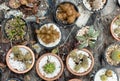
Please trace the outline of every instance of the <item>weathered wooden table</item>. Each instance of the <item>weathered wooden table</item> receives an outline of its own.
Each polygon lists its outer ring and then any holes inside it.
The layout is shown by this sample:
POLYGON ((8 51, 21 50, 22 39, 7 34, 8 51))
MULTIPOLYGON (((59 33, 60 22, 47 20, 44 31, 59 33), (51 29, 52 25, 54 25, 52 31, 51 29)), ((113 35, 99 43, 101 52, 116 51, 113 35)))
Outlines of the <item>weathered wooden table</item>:
MULTIPOLYGON (((82 7, 81 2, 79 5, 78 2, 82 0, 72 0, 76 5, 77 4, 81 14, 84 17, 79 18, 77 22, 76 23, 77 25, 72 33, 69 37, 67 41, 63 47, 59 46, 60 52, 58 55, 61 57, 65 65, 65 62, 66 56, 71 50, 75 48, 75 42, 76 44, 75 35, 77 30, 83 26, 88 25, 94 25, 95 29, 99 31, 100 32, 100 36, 99 36, 94 49, 90 49, 94 56, 95 60, 95 64, 93 69, 88 75, 80 77, 72 75, 72 74, 67 71, 66 67, 65 67, 64 72, 61 77, 57 80, 55 81, 67 81, 70 79, 74 78, 78 78, 82 80, 83 81, 93 81, 94 75, 96 71, 103 67, 110 67, 114 69, 118 72, 119 77, 120 79, 120 68, 116 68, 109 65, 104 61, 103 56, 104 53, 106 48, 112 43, 117 42, 111 35, 110 30, 110 26, 111 22, 116 15, 120 14, 120 8, 117 4, 115 0, 108 0, 108 2, 104 9, 101 11, 96 13, 92 13, 83 8, 80 7, 82 7), (66 50, 68 51, 65 51, 66 50)), ((0 34, 0 67, 2 71, 2 77, 0 77, 0 81, 5 81, 9 78, 18 78, 24 81, 43 81, 37 74, 35 68, 35 64, 33 68, 29 73, 18 75, 20 74, 16 74, 10 71, 6 64, 5 59, 6 54, 9 49, 14 44, 10 45, 12 44, 6 39, 5 39, 1 30, 1 31, 0 34)), ((28 21, 30 25, 29 27, 29 31, 28 36, 27 36, 25 41, 22 44, 29 46, 35 52, 36 60, 43 54, 47 52, 51 52, 52 49, 44 49, 42 46, 41 48, 41 52, 37 54, 33 48, 32 47, 33 44, 37 43, 36 37, 34 31, 36 30, 34 29, 40 26, 34 22, 34 19, 26 19, 26 21, 28 21)), ((45 22, 51 22, 51 21, 56 23, 53 18, 53 9, 52 5, 49 5, 49 14, 47 15, 47 19, 44 20, 44 22, 41 21, 40 24, 45 22)), ((66 38, 70 32, 69 31, 73 28, 64 28, 60 26, 63 36, 63 37, 61 45, 66 39, 66 38)), ((2 26, 2 21, 4 20, 3 15, 6 15, 1 13, 5 12, 4 13, 8 12, 4 9, 3 11, 3 8, 0 8, 0 22, 2 26)), ((63 0, 53 0, 53 3, 57 4, 61 1, 65 1, 63 0)), ((0 0, 1 4, 1 6, 4 2, 4 0, 0 0)), ((50 4, 50 0, 48 0, 49 2, 50 4)), ((67 0, 67 1, 71 1, 71 0, 67 0)), ((3 29, 1 27, 0 28, 0 29, 3 29)), ((9 10, 11 10, 10 8, 9 10)))

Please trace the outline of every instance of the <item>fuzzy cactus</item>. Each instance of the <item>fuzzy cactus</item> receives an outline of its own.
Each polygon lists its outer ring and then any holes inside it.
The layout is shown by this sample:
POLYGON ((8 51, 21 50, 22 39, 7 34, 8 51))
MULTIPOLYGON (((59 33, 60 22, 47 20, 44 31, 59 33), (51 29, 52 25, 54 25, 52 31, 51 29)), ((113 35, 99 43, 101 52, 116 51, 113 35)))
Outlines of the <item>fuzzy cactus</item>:
POLYGON ((111 59, 115 61, 120 62, 120 50, 118 49, 117 49, 113 51, 111 55, 111 59))

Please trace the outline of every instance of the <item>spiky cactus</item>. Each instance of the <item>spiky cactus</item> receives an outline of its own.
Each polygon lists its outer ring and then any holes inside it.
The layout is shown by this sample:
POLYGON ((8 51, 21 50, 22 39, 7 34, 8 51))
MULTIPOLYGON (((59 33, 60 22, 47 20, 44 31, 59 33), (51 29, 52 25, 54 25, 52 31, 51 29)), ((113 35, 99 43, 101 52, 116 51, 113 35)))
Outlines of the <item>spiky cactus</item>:
POLYGON ((120 49, 116 49, 112 52, 111 57, 111 59, 117 62, 120 62, 120 49))

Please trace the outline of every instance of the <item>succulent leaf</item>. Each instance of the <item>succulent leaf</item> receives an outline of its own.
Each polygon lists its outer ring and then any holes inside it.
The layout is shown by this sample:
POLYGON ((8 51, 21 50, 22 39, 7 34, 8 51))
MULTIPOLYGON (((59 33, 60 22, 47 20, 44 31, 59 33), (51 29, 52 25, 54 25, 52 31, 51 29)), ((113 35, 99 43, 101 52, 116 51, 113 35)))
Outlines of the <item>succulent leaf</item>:
POLYGON ((102 81, 107 81, 107 76, 105 75, 101 75, 100 78, 102 81))
POLYGON ((118 49, 117 49, 113 51, 111 55, 111 59, 115 61, 120 62, 120 50, 118 49))

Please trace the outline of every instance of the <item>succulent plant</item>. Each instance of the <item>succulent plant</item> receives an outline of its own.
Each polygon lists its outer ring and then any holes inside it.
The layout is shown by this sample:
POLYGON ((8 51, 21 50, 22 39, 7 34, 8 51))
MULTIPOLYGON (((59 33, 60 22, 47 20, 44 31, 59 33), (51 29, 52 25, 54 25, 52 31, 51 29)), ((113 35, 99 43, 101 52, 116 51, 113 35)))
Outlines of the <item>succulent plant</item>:
POLYGON ((74 70, 77 71, 81 68, 82 68, 82 67, 86 69, 88 66, 88 57, 85 55, 81 53, 79 54, 76 53, 74 49, 70 54, 71 59, 72 58, 76 65, 74 66, 74 70))
POLYGON ((12 48, 13 55, 14 53, 14 58, 12 59, 23 62, 26 66, 26 70, 27 69, 31 66, 31 62, 30 61, 32 60, 32 56, 30 52, 28 52, 25 54, 23 54, 21 50, 20 51, 19 47, 15 46, 12 48))
POLYGON ((120 49, 116 49, 112 52, 111 57, 111 59, 117 62, 120 62, 120 49))
POLYGON ((88 59, 86 58, 88 58, 85 54, 83 57, 83 62, 81 64, 83 68, 87 68, 88 66, 88 59))
POLYGON ((103 81, 107 81, 108 76, 107 78, 107 76, 103 74, 103 75, 100 76, 100 79, 103 81))
POLYGON ((112 77, 112 70, 107 70, 105 73, 106 76, 108 77, 112 77))
POLYGON ((99 34, 99 33, 100 32, 96 31, 95 30, 92 26, 90 27, 89 27, 88 31, 84 32, 86 33, 81 36, 77 35, 79 36, 76 36, 77 40, 80 42, 79 49, 81 49, 88 46, 92 48, 93 48, 95 44, 95 40, 96 41, 99 34))
POLYGON ((55 65, 54 62, 47 62, 43 67, 44 71, 48 74, 53 73, 55 69, 55 65))

